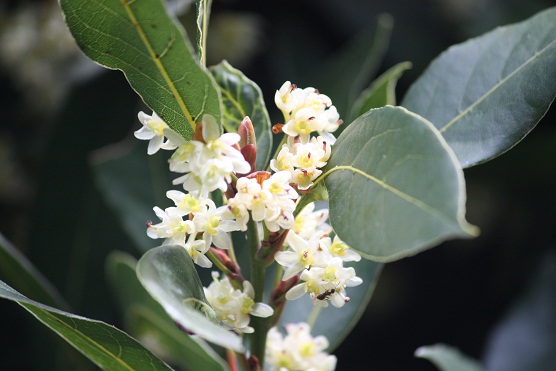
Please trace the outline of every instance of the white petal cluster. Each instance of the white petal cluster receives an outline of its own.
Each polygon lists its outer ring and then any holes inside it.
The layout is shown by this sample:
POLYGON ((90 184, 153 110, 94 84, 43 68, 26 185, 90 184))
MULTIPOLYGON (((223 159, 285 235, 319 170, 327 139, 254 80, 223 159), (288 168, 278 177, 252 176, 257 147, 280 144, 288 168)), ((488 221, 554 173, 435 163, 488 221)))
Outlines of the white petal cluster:
POLYGON ((234 288, 227 277, 219 279, 218 272, 212 272, 213 281, 208 288, 203 288, 206 298, 220 320, 229 327, 243 333, 253 333, 253 328, 248 326, 250 319, 250 315, 261 317, 270 317, 273 313, 273 309, 267 304, 254 302, 254 291, 252 285, 247 281, 243 281, 243 291, 234 288))
POLYGON ((334 136, 329 134, 335 131, 341 123, 337 110, 328 96, 321 94, 315 89, 310 87, 303 89, 298 88, 287 80, 275 94, 275 103, 284 115, 285 123, 282 129, 287 135, 294 137, 299 137, 300 142, 304 143, 308 142, 312 132, 317 132, 322 136, 332 145, 335 140, 334 136))
POLYGON ((232 174, 247 174, 251 168, 249 163, 244 158, 240 151, 234 147, 240 141, 240 136, 236 133, 225 133, 220 135, 218 124, 212 116, 203 116, 202 130, 203 142, 194 140, 190 141, 183 140, 169 161, 171 171, 186 174, 174 180, 172 184, 182 184, 184 189, 195 195, 207 197, 209 193, 217 189, 225 191, 232 179, 232 174))
POLYGON ((278 371, 293 370, 322 371, 331 371, 335 369, 337 361, 336 357, 325 352, 329 344, 327 339, 323 336, 312 337, 310 333, 310 328, 308 324, 304 323, 290 324, 285 325, 286 333, 285 337, 275 326, 268 331, 265 357, 266 363, 270 370, 278 371))
POLYGON ((342 266, 344 262, 361 260, 361 256, 336 236, 333 241, 328 235, 333 229, 325 222, 328 215, 328 210, 313 211, 315 206, 311 203, 295 218, 295 222, 286 239, 286 249, 275 254, 275 259, 284 269, 283 281, 300 273, 301 282, 286 293, 286 298, 293 301, 307 293, 315 305, 326 307, 329 300, 336 307, 341 307, 350 299, 346 296, 345 288, 356 286, 362 283, 361 279, 356 276, 354 268, 342 266))
POLYGON ((281 229, 288 229, 292 227, 294 223, 294 219, 295 201, 298 197, 297 192, 290 186, 289 181, 291 177, 290 173, 286 171, 276 172, 260 184, 256 178, 251 178, 245 177, 239 178, 236 184, 237 194, 232 198, 228 200, 228 209, 238 223, 241 230, 246 230, 250 212, 254 221, 263 221, 269 231, 276 232, 281 229))
POLYGON ((167 192, 167 196, 174 201, 175 205, 164 210, 157 207, 153 209, 161 221, 157 224, 148 223, 147 235, 152 238, 165 238, 164 244, 173 244, 183 246, 188 252, 196 264, 203 267, 209 267, 213 265, 205 255, 212 244, 223 249, 231 248, 231 239, 228 232, 239 230, 237 222, 229 218, 228 209, 224 206, 217 208, 212 200, 203 197, 197 198, 190 194, 185 194, 179 191, 172 190, 167 192))
POLYGON ((321 169, 326 165, 331 153, 331 147, 336 140, 332 132, 336 131, 341 122, 339 115, 328 96, 319 93, 313 88, 298 89, 288 81, 275 93, 275 103, 282 112, 286 123, 282 126, 282 130, 287 136, 287 141, 281 148, 277 158, 271 161, 271 168, 275 171, 289 171, 292 175, 291 182, 296 185, 299 190, 307 190, 313 185, 313 181, 322 173, 321 169), (311 137, 312 132, 316 132, 320 135, 311 137))
MULTIPOLYGON (((133 133, 135 137, 141 140, 149 140, 147 152, 150 156, 151 155, 157 152, 161 149, 168 150, 172 150, 177 148, 177 144, 172 140, 170 138, 166 139, 166 135, 170 133, 175 133, 157 114, 153 112, 152 116, 150 116, 141 111, 138 115, 138 117, 143 126, 138 130, 133 133)), ((171 137, 178 137, 177 133, 171 137)))

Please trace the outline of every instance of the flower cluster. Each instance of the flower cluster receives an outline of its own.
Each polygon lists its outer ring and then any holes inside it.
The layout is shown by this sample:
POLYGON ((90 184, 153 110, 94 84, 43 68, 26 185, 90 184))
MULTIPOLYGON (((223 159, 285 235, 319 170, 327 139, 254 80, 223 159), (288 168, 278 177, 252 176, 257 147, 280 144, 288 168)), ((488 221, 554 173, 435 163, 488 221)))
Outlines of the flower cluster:
POLYGON ((328 340, 323 336, 312 337, 310 333, 310 328, 308 324, 303 323, 285 325, 286 333, 284 337, 276 327, 271 328, 267 335, 266 358, 266 362, 271 370, 304 370, 315 371, 319 370, 326 371, 335 369, 337 361, 335 356, 327 354, 324 350, 328 347, 328 340))
POLYGON ((244 333, 253 333, 253 328, 248 326, 250 319, 250 315, 261 317, 270 317, 273 313, 273 309, 267 304, 254 302, 254 291, 252 286, 249 281, 243 281, 243 291, 234 288, 227 277, 219 279, 218 272, 212 272, 213 281, 208 288, 204 288, 205 295, 209 303, 214 310, 217 316, 223 323, 237 331, 244 333))
POLYGON ((339 115, 328 96, 321 94, 313 88, 298 89, 288 81, 275 93, 275 103, 284 115, 285 122, 281 130, 287 135, 287 140, 282 146, 276 158, 271 161, 271 168, 275 171, 287 171, 291 173, 291 182, 296 185, 299 190, 307 190, 313 185, 313 181, 322 173, 321 168, 325 166, 330 156, 331 146, 336 140, 332 132, 336 131, 341 122, 339 115), (320 136, 310 137, 312 132, 317 132, 320 136))
POLYGON ((359 261, 361 257, 346 244, 336 236, 332 239, 327 235, 333 230, 325 222, 328 215, 328 210, 313 211, 316 206, 312 202, 295 218, 295 222, 286 239, 288 249, 276 253, 275 259, 284 269, 283 281, 301 273, 300 278, 302 282, 290 289, 286 294, 286 299, 295 300, 307 292, 315 305, 327 307, 329 301, 336 307, 341 307, 350 300, 346 295, 345 288, 356 286, 362 283, 361 279, 356 276, 354 268, 342 266, 344 262, 359 261))

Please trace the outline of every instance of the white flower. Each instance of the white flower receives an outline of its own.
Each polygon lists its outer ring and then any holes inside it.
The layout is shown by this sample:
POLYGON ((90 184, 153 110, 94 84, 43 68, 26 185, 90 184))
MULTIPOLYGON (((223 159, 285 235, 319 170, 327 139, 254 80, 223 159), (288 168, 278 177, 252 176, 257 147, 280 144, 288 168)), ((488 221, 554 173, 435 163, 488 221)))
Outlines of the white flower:
POLYGON ((176 137, 180 135, 176 133, 154 112, 152 116, 150 116, 141 111, 138 115, 139 120, 144 125, 140 129, 134 132, 135 137, 141 140, 149 140, 147 153, 151 155, 155 153, 160 149, 171 150, 177 148, 177 144, 173 142, 169 137, 168 140, 164 141, 165 137, 168 133, 175 133, 176 137))
POLYGON ((286 245, 290 245, 289 241, 290 237, 295 234, 306 240, 313 238, 319 239, 326 235, 330 234, 332 231, 332 227, 326 223, 329 213, 329 209, 322 209, 315 211, 315 203, 313 202, 305 206, 301 212, 296 217, 293 225, 286 238, 286 245))
POLYGON ((328 261, 328 265, 324 267, 312 267, 303 271, 300 277, 303 282, 295 286, 286 293, 286 299, 290 300, 294 300, 302 296, 303 294, 308 293, 314 304, 323 307, 327 307, 330 300, 335 307, 341 307, 350 300, 346 295, 345 288, 356 286, 362 283, 362 279, 356 276, 354 268, 350 267, 343 267, 342 259, 335 257, 328 261))
POLYGON ((157 224, 148 223, 147 234, 149 237, 154 239, 159 238, 165 238, 164 244, 177 244, 185 247, 186 235, 195 233, 195 227, 193 222, 189 220, 184 221, 181 213, 176 207, 171 207, 163 210, 158 207, 154 207, 153 209, 161 222, 157 224))
POLYGON ((320 245, 321 249, 324 249, 330 253, 333 257, 339 257, 342 261, 346 262, 353 261, 357 262, 360 261, 361 257, 358 253, 353 250, 336 235, 333 240, 329 237, 322 238, 320 241, 320 245))
POLYGON ((236 133, 227 133, 220 135, 219 126, 211 115, 203 115, 202 128, 203 142, 193 140, 182 143, 178 148, 170 160, 170 170, 172 171, 186 174, 174 180, 173 184, 183 184, 184 189, 199 196, 208 197, 209 193, 217 189, 225 191, 232 179, 232 173, 241 174, 249 173, 251 165, 244 159, 241 153, 234 146, 240 141, 240 136, 236 133))
POLYGON ((228 232, 240 230, 236 220, 226 219, 226 211, 228 210, 226 206, 224 206, 217 208, 212 200, 207 199, 204 201, 206 206, 199 211, 194 213, 193 222, 197 233, 203 233, 202 238, 205 243, 205 247, 207 251, 211 244, 223 249, 228 249, 232 246, 232 242, 228 232))
POLYGON ((280 371, 291 370, 330 371, 335 369, 337 361, 336 357, 325 352, 329 344, 327 340, 324 336, 313 337, 310 333, 310 328, 308 324, 304 323, 290 324, 285 325, 286 333, 284 337, 276 327, 271 328, 268 333, 265 355, 266 365, 270 366, 270 370, 280 371))
POLYGON ((274 257, 276 261, 285 268, 284 274, 282 280, 287 280, 305 269, 309 269, 313 266, 325 265, 328 260, 332 258, 327 252, 319 251, 319 240, 314 238, 313 239, 305 240, 293 232, 290 237, 291 230, 287 238, 290 249, 283 251, 277 252, 274 257))
POLYGON ((273 313, 272 308, 265 303, 254 303, 254 291, 252 286, 248 281, 244 281, 243 286, 243 291, 234 289, 227 277, 218 280, 218 272, 212 272, 213 281, 208 288, 204 288, 206 298, 220 320, 228 326, 240 332, 247 333, 253 332, 253 328, 248 326, 250 319, 250 315, 261 317, 270 317, 273 313))

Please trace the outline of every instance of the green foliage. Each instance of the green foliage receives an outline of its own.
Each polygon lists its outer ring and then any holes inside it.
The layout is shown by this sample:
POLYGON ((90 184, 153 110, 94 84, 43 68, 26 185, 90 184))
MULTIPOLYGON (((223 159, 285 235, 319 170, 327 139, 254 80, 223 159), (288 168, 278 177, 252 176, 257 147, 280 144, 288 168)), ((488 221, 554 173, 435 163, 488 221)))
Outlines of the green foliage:
POLYGON ((239 125, 246 116, 249 116, 255 129, 257 150, 257 158, 256 169, 266 169, 270 160, 272 148, 272 137, 270 120, 265 103, 263 99, 263 95, 258 85, 249 79, 240 71, 233 68, 228 62, 224 61, 219 64, 209 69, 221 90, 223 103, 223 124, 225 129, 229 132, 236 132, 239 125))
POLYGON ((79 46, 88 57, 106 67, 123 71, 130 84, 148 106, 154 111, 173 129, 183 135, 186 139, 190 139, 197 122, 201 121, 203 114, 210 114, 220 122, 221 118, 221 100, 214 82, 211 77, 195 58, 190 44, 182 27, 171 20, 161 0, 127 1, 99 0, 61 0, 61 4, 68 25, 79 46))
POLYGON ((213 343, 240 352, 244 351, 240 337, 221 326, 207 316, 211 310, 206 301, 202 286, 193 262, 186 250, 182 246, 165 245, 149 250, 139 261, 137 267, 137 275, 141 283, 154 299, 158 301, 172 319, 188 330, 213 343))
POLYGON ((402 108, 389 106, 372 110, 355 120, 339 137, 323 175, 329 195, 331 224, 340 238, 367 258, 378 261, 393 261, 434 246, 446 238, 461 237, 469 238, 477 234, 476 230, 465 221, 465 185, 462 171, 454 155, 434 126, 424 119, 402 108))
POLYGON ((146 349, 138 342, 125 333, 108 324, 78 316, 33 301, 22 295, 0 280, 0 297, 16 302, 32 314, 37 319, 56 333, 100 367, 104 369, 115 370, 169 370, 170 368, 146 349))
POLYGON ((151 346, 151 350, 159 357, 172 364, 180 365, 182 369, 198 370, 196 369, 225 370, 226 366, 221 358, 200 337, 193 338, 178 328, 161 306, 156 302, 139 282, 136 273, 136 267, 137 261, 129 255, 115 250, 107 259, 106 273, 120 305, 124 313, 126 328, 132 336, 143 341, 151 346))
POLYGON ((437 345, 423 346, 416 350, 415 354, 417 357, 426 359, 430 361, 442 371, 482 371, 483 367, 475 360, 464 355, 458 350, 452 347, 442 344, 435 344, 437 345))
POLYGON ((489 160, 503 153, 518 143, 543 117, 556 95, 556 7, 540 13, 528 20, 514 25, 503 27, 449 49, 438 57, 415 83, 404 98, 402 105, 428 119, 437 127, 456 154, 463 167, 469 167, 489 160))

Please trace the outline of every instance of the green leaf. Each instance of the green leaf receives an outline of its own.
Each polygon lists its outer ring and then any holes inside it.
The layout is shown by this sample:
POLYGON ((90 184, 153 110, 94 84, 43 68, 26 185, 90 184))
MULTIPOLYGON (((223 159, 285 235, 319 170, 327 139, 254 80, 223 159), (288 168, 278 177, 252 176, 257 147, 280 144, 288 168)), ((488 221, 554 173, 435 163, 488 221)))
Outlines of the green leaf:
POLYGON ((68 309, 69 305, 57 290, 26 257, 0 233, 0 274, 2 279, 7 281, 13 285, 18 290, 28 296, 48 305, 64 309, 68 309))
POLYGON ((372 110, 355 120, 339 137, 333 148, 331 157, 324 171, 323 177, 329 194, 331 224, 340 238, 368 259, 379 261, 393 261, 419 252, 449 238, 473 236, 478 232, 465 221, 465 185, 462 171, 452 151, 432 124, 420 117, 400 107, 388 106, 372 110))
POLYGON ((212 4, 212 0, 196 0, 196 6, 197 14, 196 12, 197 32, 197 52, 198 58, 202 66, 206 66, 206 43, 209 21, 211 8, 212 4))
POLYGON ((210 75, 195 59, 192 48, 185 36, 185 31, 169 17, 161 0, 124 1, 106 0, 61 0, 61 4, 68 26, 79 46, 88 57, 106 67, 123 71, 130 84, 148 106, 160 116, 168 125, 187 139, 191 138, 195 126, 205 113, 215 117, 217 122, 221 122, 221 102, 217 87, 210 75))
POLYGON ((397 82, 405 71, 411 68, 411 62, 402 62, 392 67, 372 82, 372 84, 364 91, 359 96, 352 106, 348 122, 352 122, 356 118, 360 116, 369 110, 375 108, 379 108, 388 105, 396 105, 395 87, 397 82))
POLYGON ((489 160, 509 150, 531 131, 547 111, 556 94, 556 8, 551 8, 523 22, 494 30, 482 36, 452 47, 438 57, 408 91, 401 105, 428 119, 437 127, 455 152, 463 167, 469 167, 489 160))
POLYGON ((438 344, 434 345, 421 347, 416 350, 415 355, 417 357, 426 359, 430 361, 441 371, 482 371, 484 368, 475 360, 464 355, 458 350, 452 347, 442 344, 438 344))
POLYGON ((136 260, 126 253, 115 251, 107 257, 107 273, 110 285, 115 291, 116 296, 124 312, 126 329, 132 335, 143 343, 155 354, 169 363, 179 365, 183 369, 198 369, 225 370, 226 366, 221 358, 200 338, 194 339, 178 328, 161 306, 153 299, 140 283, 136 274, 136 260))
POLYGON ((378 279, 382 264, 366 260, 361 261, 349 265, 354 267, 357 275, 364 281, 360 286, 352 287, 346 289, 347 294, 350 298, 350 302, 345 304, 343 308, 336 308, 332 306, 325 308, 315 307, 309 297, 306 295, 296 300, 287 302, 279 322, 281 326, 291 323, 306 322, 310 323, 313 322, 312 315, 317 315, 316 319, 311 327, 312 336, 323 335, 328 339, 329 343, 328 352, 332 351, 341 344, 355 326, 363 314, 371 298, 378 279))
POLYGON ((131 147, 120 144, 110 148, 106 148, 96 154, 93 169, 96 182, 109 206, 113 209, 121 222, 123 227, 140 251, 144 252, 156 245, 156 241, 146 237, 146 222, 157 217, 153 211, 153 206, 157 205, 163 208, 171 202, 164 196, 167 190, 172 189, 171 178, 166 159, 162 154, 148 156, 144 145, 137 143, 131 147))
MULTIPOLYGON (((387 51, 394 22, 392 17, 388 14, 379 14, 374 21, 370 21, 370 26, 357 35, 349 44, 324 63, 312 73, 308 74, 307 80, 317 89, 331 98, 341 116, 349 112, 351 105, 377 71, 387 51)), ((343 129, 342 125, 339 130, 343 129)))
POLYGON ((130 336, 114 327, 105 323, 61 311, 29 299, 0 280, 0 297, 16 302, 22 306, 40 321, 60 336, 101 368, 111 370, 169 370, 170 368, 130 336))
POLYGON ((204 291, 193 262, 186 250, 182 246, 164 245, 148 251, 139 261, 137 267, 137 275, 141 283, 151 295, 165 310, 172 319, 188 330, 213 343, 243 353, 243 348, 241 338, 224 327, 218 325, 208 318, 206 312, 207 306, 204 291))
POLYGON ((223 112, 224 119, 223 121, 225 129, 229 132, 237 132, 238 127, 244 117, 249 116, 254 126, 257 143, 257 170, 266 169, 270 160, 272 145, 272 136, 270 119, 263 99, 263 95, 258 85, 249 79, 240 71, 232 67, 226 60, 210 69, 217 83, 221 88, 224 107, 223 112))

